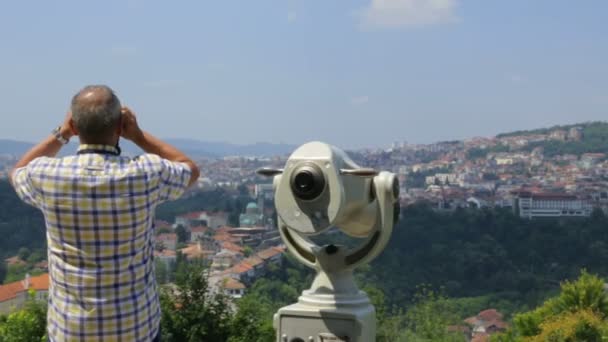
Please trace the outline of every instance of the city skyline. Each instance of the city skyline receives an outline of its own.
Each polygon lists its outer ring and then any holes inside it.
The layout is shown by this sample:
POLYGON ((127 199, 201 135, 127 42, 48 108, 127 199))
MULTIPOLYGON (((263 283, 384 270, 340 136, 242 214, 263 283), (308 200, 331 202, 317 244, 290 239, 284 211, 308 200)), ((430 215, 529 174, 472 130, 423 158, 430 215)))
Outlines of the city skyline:
POLYGON ((105 83, 114 88, 125 104, 137 111, 143 127, 160 136, 248 144, 259 142, 299 144, 312 140, 325 141, 345 148, 382 147, 397 141, 428 143, 588 121, 605 120, 604 108, 608 105, 608 69, 605 64, 608 47, 600 42, 607 29, 602 17, 608 4, 597 0, 574 6, 566 1, 489 3, 481 1, 429 0, 377 0, 336 3, 290 1, 283 3, 186 3, 174 4, 132 0, 124 2, 111 1, 101 4, 70 2, 36 4, 4 3, 0 12, 0 35, 3 39, 0 88, 4 115, 11 124, 0 127, 0 137, 34 143, 62 120, 71 96, 86 83, 105 83))

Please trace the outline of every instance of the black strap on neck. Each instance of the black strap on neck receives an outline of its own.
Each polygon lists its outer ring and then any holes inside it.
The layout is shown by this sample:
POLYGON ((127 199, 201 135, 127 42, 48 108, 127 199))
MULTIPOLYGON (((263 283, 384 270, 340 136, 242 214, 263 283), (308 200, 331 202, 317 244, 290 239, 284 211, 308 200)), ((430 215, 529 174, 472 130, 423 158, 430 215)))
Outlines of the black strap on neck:
POLYGON ((118 156, 121 154, 121 150, 119 146, 117 144, 115 147, 116 151, 92 148, 84 149, 77 151, 78 156, 79 155, 84 154, 98 154, 111 155, 118 156))

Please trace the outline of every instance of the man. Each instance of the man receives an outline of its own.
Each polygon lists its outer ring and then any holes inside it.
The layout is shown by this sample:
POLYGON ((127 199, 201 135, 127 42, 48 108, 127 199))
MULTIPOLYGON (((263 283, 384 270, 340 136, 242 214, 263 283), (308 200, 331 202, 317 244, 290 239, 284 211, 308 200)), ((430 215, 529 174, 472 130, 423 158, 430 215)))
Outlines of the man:
POLYGON ((52 135, 34 147, 19 160, 11 174, 11 181, 19 197, 42 211, 46 222, 50 281, 47 332, 50 341, 159 341, 160 309, 154 274, 153 251, 154 210, 156 206, 164 201, 176 199, 199 178, 199 170, 195 163, 178 150, 139 128, 135 115, 127 108, 122 107, 119 100, 108 86, 87 86, 73 97, 70 111, 62 125, 53 131, 52 135), (121 156, 118 145, 120 137, 130 140, 147 153, 132 159, 121 156), (78 136, 80 141, 77 155, 60 158, 55 157, 60 148, 73 136, 78 136))

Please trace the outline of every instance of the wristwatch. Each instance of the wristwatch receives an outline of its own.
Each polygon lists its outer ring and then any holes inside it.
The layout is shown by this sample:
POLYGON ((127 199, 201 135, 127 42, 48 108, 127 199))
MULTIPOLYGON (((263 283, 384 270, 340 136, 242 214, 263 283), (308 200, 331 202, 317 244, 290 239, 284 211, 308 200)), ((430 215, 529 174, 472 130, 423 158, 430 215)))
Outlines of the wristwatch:
POLYGON ((52 130, 52 133, 56 139, 64 145, 68 143, 69 141, 69 139, 67 139, 61 135, 60 130, 61 132, 61 126, 59 126, 52 130))

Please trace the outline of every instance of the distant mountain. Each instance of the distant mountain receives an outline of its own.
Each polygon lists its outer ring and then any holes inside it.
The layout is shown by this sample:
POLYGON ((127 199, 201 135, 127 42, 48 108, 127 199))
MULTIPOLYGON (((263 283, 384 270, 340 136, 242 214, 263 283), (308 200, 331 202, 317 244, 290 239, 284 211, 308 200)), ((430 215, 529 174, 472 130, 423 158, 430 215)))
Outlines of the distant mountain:
POLYGON ((5 139, 0 139, 0 154, 20 155, 24 153, 34 145, 32 143, 5 139))
POLYGON ((167 139, 166 141, 185 151, 191 151, 192 154, 196 154, 214 156, 271 156, 287 154, 291 153, 296 147, 295 145, 267 143, 258 143, 246 145, 242 145, 223 142, 214 142, 202 141, 191 139, 167 139))
MULTIPOLYGON (((241 145, 222 142, 215 142, 201 141, 193 139, 166 139, 166 141, 189 155, 196 157, 213 157, 236 156, 271 156, 289 154, 297 147, 293 145, 266 143, 258 143, 247 145, 241 145)), ((4 139, 0 139, 0 154, 22 155, 35 144, 32 143, 4 139)), ((121 141, 121 148, 127 153, 132 155, 141 153, 141 150, 135 145, 128 141, 121 141)), ((63 154, 73 153, 77 147, 74 143, 73 149, 70 145, 63 154)))

